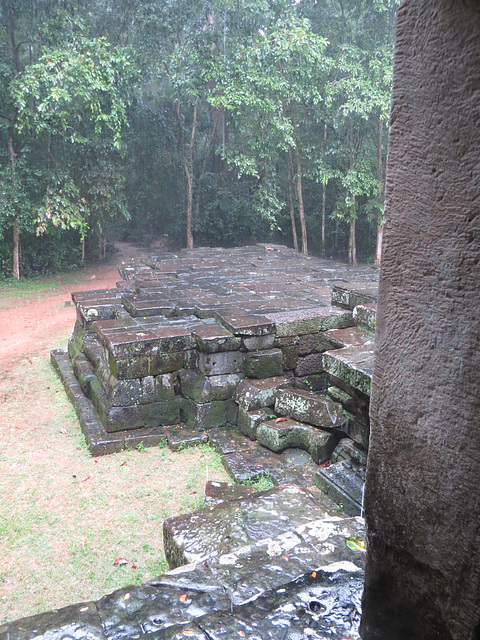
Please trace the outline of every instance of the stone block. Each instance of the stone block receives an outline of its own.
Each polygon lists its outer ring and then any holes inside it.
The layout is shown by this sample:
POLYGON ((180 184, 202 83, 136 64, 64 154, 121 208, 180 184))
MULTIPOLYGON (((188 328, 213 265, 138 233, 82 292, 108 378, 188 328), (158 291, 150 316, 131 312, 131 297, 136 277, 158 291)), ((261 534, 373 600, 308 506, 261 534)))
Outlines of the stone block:
POLYGON ((232 398, 234 392, 242 377, 240 374, 229 374, 207 377, 201 371, 190 369, 180 371, 181 392, 184 397, 193 399, 198 403, 208 403, 213 401, 226 400, 232 398))
POLYGON ((175 397, 175 386, 178 375, 169 373, 157 376, 148 376, 136 379, 119 380, 113 376, 110 376, 105 388, 105 392, 109 403, 113 406, 126 406, 136 404, 144 404, 152 402, 160 402, 166 400, 173 400, 175 397))
POLYGON ((201 404, 189 399, 184 398, 181 404, 181 413, 182 419, 188 426, 197 430, 204 430, 210 428, 236 424, 238 409, 236 403, 232 400, 217 401, 201 404))
POLYGON ((342 438, 333 451, 331 458, 332 464, 344 460, 348 461, 352 460, 361 466, 366 467, 367 461, 367 452, 350 438, 342 438))
POLYGON ((303 357, 299 357, 295 371, 295 377, 303 377, 316 374, 320 374, 323 370, 323 362, 321 353, 314 353, 303 357))
POLYGON ((268 334, 259 336, 242 336, 241 341, 242 349, 249 351, 253 351, 269 349, 273 348, 275 345, 275 333, 268 334))
POLYGON ((353 311, 353 316, 354 320, 358 326, 365 328, 373 333, 375 332, 376 320, 376 315, 377 305, 374 303, 367 303, 365 304, 356 306, 353 311))
POLYGON ((363 490, 365 479, 365 469, 358 465, 350 461, 340 461, 326 468, 320 468, 314 479, 315 485, 323 491, 349 515, 358 516, 362 514, 362 502, 363 490))
POLYGON ((244 372, 246 377, 251 378, 259 378, 257 379, 269 378, 282 375, 283 371, 282 356, 282 351, 279 349, 271 349, 264 351, 249 352, 245 355, 244 366, 244 372))
POLYGON ((325 332, 324 337, 333 345, 326 351, 337 349, 344 347, 357 346, 369 346, 373 349, 374 339, 374 334, 364 328, 354 325, 356 326, 349 327, 342 329, 336 329, 325 332))
POLYGON ((155 357, 151 359, 150 368, 151 375, 158 375, 175 372, 183 369, 185 362, 185 352, 181 351, 175 351, 169 353, 159 352, 155 357))
POLYGON ((282 352, 283 356, 282 361, 282 365, 284 370, 294 370, 297 365, 299 352, 298 351, 298 346, 294 345, 287 346, 281 347, 282 352))
POLYGON ((131 329, 108 331, 101 331, 100 336, 112 357, 116 359, 125 359, 140 356, 153 356, 181 351, 193 347, 193 339, 190 331, 179 325, 157 327, 153 325, 146 328, 139 327, 135 330, 131 329))
POLYGON ((333 428, 340 429, 345 426, 347 419, 341 406, 328 400, 324 397, 314 393, 305 391, 298 389, 279 389, 276 394, 275 409, 276 413, 312 425, 323 428, 333 428))
POLYGON ((334 449, 338 439, 335 435, 330 432, 323 431, 297 421, 290 419, 281 418, 276 420, 270 420, 261 424, 257 430, 257 441, 264 446, 275 452, 279 452, 289 448, 296 448, 304 450, 309 453, 316 464, 319 464, 329 459, 334 449))
POLYGON ((141 427, 154 427, 165 425, 177 424, 180 420, 180 405, 177 399, 160 402, 155 402, 147 404, 117 407, 113 407, 109 409, 106 415, 106 422, 105 427, 107 432, 111 432, 134 429, 141 427))
POLYGON ((332 376, 343 381, 347 388, 356 391, 360 391, 369 397, 370 393, 374 353, 373 343, 369 345, 352 346, 324 353, 323 356, 323 368, 332 376))
POLYGON ((257 337, 275 333, 275 322, 262 315, 243 315, 228 313, 221 313, 219 316, 222 323, 225 327, 235 335, 246 337, 257 337))
POLYGON ((281 376, 271 378, 255 380, 244 379, 238 386, 234 393, 234 398, 238 405, 248 411, 265 407, 274 406, 275 402, 275 397, 278 390, 283 389, 289 386, 290 382, 287 377, 281 376))
POLYGON ((320 353, 332 348, 332 342, 321 332, 311 334, 301 335, 295 340, 298 347, 299 355, 303 356, 315 353, 320 353))
POLYGON ((256 433, 259 425, 263 422, 268 420, 268 412, 264 409, 259 409, 248 411, 239 405, 237 424, 238 429, 246 436, 252 440, 256 440, 256 433))
POLYGON ((352 312, 332 307, 328 308, 317 308, 286 312, 267 314, 264 316, 276 324, 276 337, 297 336, 304 334, 310 334, 331 329, 347 327, 353 325, 352 312))
POLYGON ((316 519, 323 514, 320 506, 310 492, 294 486, 273 488, 240 501, 222 503, 215 506, 201 509, 189 514, 168 518, 163 526, 165 556, 171 568, 201 560, 211 555, 213 550, 217 558, 244 546, 259 540, 259 513, 262 521, 261 535, 263 539, 268 539, 287 532, 306 521, 316 519))
POLYGON ((213 376, 237 373, 241 372, 243 368, 244 353, 238 351, 228 351, 230 352, 212 353, 198 353, 198 368, 205 376, 213 376))
POLYGON ((162 316, 169 317, 174 315, 175 311, 175 306, 169 301, 158 297, 143 299, 139 299, 134 296, 123 296, 122 301, 124 308, 130 313, 132 317, 141 317, 162 316))
POLYGON ((198 350, 205 353, 215 353, 233 351, 238 350, 241 345, 241 338, 235 336, 228 330, 216 323, 211 324, 205 324, 197 325, 191 328, 192 333, 195 339, 198 350))

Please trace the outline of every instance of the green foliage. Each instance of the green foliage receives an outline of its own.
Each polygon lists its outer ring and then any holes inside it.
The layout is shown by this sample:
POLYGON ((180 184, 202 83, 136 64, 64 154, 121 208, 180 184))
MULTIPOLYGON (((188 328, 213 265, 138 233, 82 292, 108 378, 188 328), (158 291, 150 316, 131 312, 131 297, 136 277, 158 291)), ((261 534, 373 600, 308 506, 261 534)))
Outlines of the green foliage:
POLYGON ((195 244, 230 245, 273 239, 291 244, 290 199, 298 210, 300 186, 310 247, 320 252, 322 202, 325 197, 326 254, 345 258, 351 220, 356 220, 360 256, 366 260, 373 252, 375 229, 383 215, 383 184, 392 65, 392 44, 397 0, 326 0, 322 2, 279 0, 117 0, 114 13, 108 1, 69 3, 58 0, 33 4, 19 0, 13 3, 13 21, 7 21, 4 7, 0 29, 0 251, 3 270, 9 267, 13 220, 17 221, 23 245, 31 247, 35 227, 40 234, 37 251, 45 250, 45 260, 31 261, 44 271, 52 263, 50 237, 70 250, 72 239, 103 258, 106 236, 149 242, 167 235, 174 244, 185 245, 185 223, 188 204, 195 244), (13 38, 15 49, 6 45, 13 38))

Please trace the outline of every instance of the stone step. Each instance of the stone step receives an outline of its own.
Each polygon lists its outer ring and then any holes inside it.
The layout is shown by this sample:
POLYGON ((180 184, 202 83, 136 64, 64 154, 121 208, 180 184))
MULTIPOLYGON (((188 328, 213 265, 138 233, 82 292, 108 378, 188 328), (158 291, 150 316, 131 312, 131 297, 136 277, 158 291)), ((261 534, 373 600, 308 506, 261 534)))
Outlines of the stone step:
POLYGON ((358 305, 354 308, 353 312, 353 316, 354 320, 358 326, 363 327, 370 331, 375 332, 377 304, 375 303, 367 303, 358 305))
POLYGON ((298 389, 286 388, 288 389, 279 389, 276 394, 275 409, 276 413, 313 426, 329 429, 340 429, 345 427, 349 417, 340 404, 335 403, 316 393, 298 389))
POLYGON ((338 440, 337 436, 331 432, 322 430, 289 418, 278 418, 262 423, 259 427, 256 434, 258 442, 262 445, 275 452, 281 452, 288 448, 298 448, 308 452, 316 464, 329 460, 338 440))
POLYGON ((374 354, 374 347, 373 342, 358 345, 354 345, 339 349, 325 352, 322 357, 323 361, 323 366, 335 383, 342 388, 348 393, 359 392, 367 396, 370 396, 372 373, 374 354))
POLYGON ((336 463, 324 468, 320 468, 314 478, 315 485, 319 488, 341 507, 345 513, 354 516, 358 516, 362 514, 362 508, 363 490, 365 479, 365 468, 350 460, 346 460, 336 463))
POLYGON ((329 341, 331 345, 328 351, 352 346, 373 345, 374 343, 374 334, 362 327, 356 325, 354 326, 343 329, 335 329, 328 331, 323 334, 329 341))
POLYGON ((326 513, 310 492, 294 485, 273 488, 240 501, 222 503, 212 507, 203 508, 192 513, 170 518, 164 521, 163 532, 164 548, 167 561, 171 569, 194 562, 199 562, 207 558, 218 557, 255 542, 283 534, 305 523, 325 517, 326 513))
POLYGON ((291 382, 288 378, 281 376, 262 379, 244 379, 238 386, 234 392, 233 397, 240 407, 248 411, 259 409, 263 407, 273 407, 275 403, 275 398, 278 390, 287 387, 291 382))
POLYGON ((378 284, 375 279, 370 280, 354 280, 346 282, 335 283, 331 295, 332 304, 343 308, 352 310, 357 306, 363 304, 376 303, 378 294, 378 284))

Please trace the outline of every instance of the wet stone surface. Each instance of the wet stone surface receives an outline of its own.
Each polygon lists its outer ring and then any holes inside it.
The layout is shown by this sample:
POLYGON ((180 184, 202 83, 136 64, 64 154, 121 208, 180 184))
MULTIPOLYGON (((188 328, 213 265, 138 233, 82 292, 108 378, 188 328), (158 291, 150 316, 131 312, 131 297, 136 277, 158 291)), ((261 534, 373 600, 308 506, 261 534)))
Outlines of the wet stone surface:
MULTIPOLYGON (((369 267, 357 268, 324 260, 303 257, 281 245, 258 245, 234 249, 200 249, 155 255, 142 262, 132 261, 119 267, 124 279, 115 289, 72 294, 77 310, 78 324, 72 344, 73 356, 89 360, 93 369, 81 384, 85 394, 94 401, 104 426, 111 432, 155 426, 152 414, 162 408, 159 427, 181 419, 195 425, 205 415, 217 414, 206 426, 218 424, 222 418, 212 407, 184 406, 180 418, 171 408, 155 406, 138 411, 132 407, 164 401, 151 393, 151 384, 142 380, 171 373, 178 377, 185 370, 200 371, 205 378, 236 375, 244 378, 262 380, 285 375, 291 383, 324 374, 321 353, 335 345, 322 337, 325 331, 352 326, 355 322, 351 309, 331 305, 332 287, 341 287, 351 298, 357 290, 362 302, 369 302, 377 284, 377 270, 369 267), (121 383, 126 380, 136 380, 129 388, 121 383), (117 407, 125 407, 125 420, 117 407), (363 295, 368 290, 370 297, 363 295)), ((174 387, 178 402, 187 397, 198 405, 227 400, 234 394, 233 383, 219 380, 203 380, 174 387)), ((273 404, 274 391, 264 389, 257 401, 242 407, 249 410, 273 404)))

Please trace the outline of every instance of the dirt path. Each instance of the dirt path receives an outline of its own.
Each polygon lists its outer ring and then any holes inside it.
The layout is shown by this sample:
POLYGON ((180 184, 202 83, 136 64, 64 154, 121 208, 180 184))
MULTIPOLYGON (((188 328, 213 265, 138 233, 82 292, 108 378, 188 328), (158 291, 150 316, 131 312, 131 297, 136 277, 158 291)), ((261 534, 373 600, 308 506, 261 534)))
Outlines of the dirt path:
MULTIPOLYGON (((129 243, 117 243, 118 253, 110 264, 101 265, 78 271, 74 275, 81 284, 62 284, 62 278, 59 277, 60 286, 54 290, 28 294, 22 297, 3 297, 0 312, 0 379, 8 375, 19 361, 43 352, 51 347, 52 341, 60 335, 71 332, 75 319, 75 310, 71 304, 71 292, 76 291, 83 291, 95 289, 115 288, 117 282, 120 278, 117 266, 120 262, 129 260, 130 258, 145 255, 145 250, 129 243)), ((70 281, 73 274, 69 274, 70 281)))

